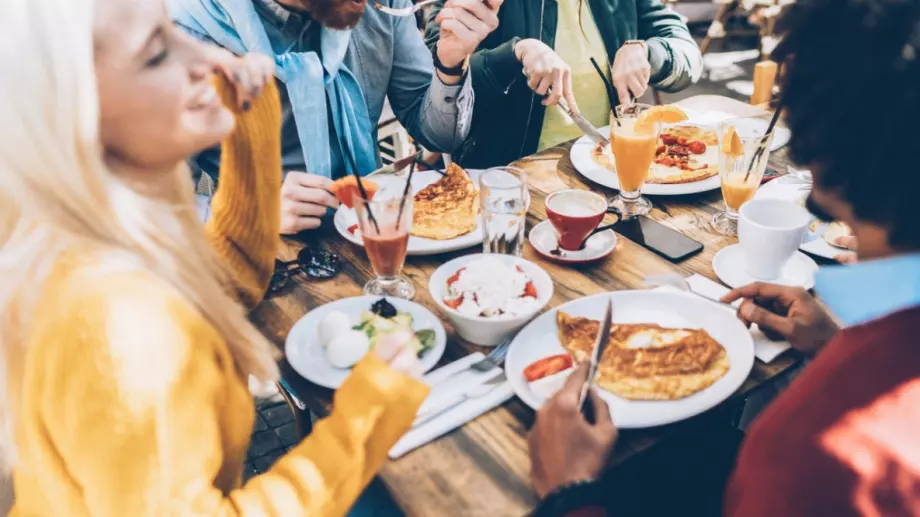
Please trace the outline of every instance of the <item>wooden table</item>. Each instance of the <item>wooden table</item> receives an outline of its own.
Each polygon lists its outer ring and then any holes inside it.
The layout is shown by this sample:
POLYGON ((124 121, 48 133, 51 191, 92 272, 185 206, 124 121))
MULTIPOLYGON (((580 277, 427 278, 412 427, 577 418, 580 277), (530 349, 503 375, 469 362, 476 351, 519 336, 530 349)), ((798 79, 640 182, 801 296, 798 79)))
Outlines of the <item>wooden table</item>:
MULTIPOLYGON (((516 398, 442 438, 386 465, 380 475, 397 503, 408 516, 525 516, 538 503, 529 483, 530 464, 525 436, 533 421, 534 412, 516 398)), ((646 274, 661 273, 700 274, 715 279, 711 264, 714 253, 737 240, 710 231, 709 219, 721 209, 721 192, 714 191, 703 194, 675 197, 656 197, 651 217, 705 244, 705 251, 677 265, 622 237, 612 257, 595 265, 572 267, 545 261, 527 244, 523 256, 545 268, 555 280, 555 292, 549 308, 580 297, 608 291, 638 288, 646 274)), ((283 351, 285 337, 294 323, 310 309, 334 300, 363 294, 362 286, 373 274, 363 249, 347 242, 330 229, 314 237, 343 258, 345 270, 334 279, 322 282, 301 278, 289 294, 268 300, 255 311, 254 320, 264 332, 283 351)), ((613 194, 578 175, 568 156, 569 143, 519 161, 513 164, 528 171, 533 195, 528 218, 528 229, 545 218, 544 196, 560 188, 587 188, 613 194)), ((410 257, 404 271, 418 289, 415 300, 437 314, 439 310, 427 290, 429 275, 442 263, 462 253, 430 257, 410 257)), ((675 430, 689 423, 620 433, 614 463, 645 449, 675 430)), ((740 398, 799 362, 795 353, 786 353, 768 366, 758 360, 735 399, 740 398)), ((285 364, 286 379, 296 393, 316 414, 326 414, 332 392, 301 379, 285 364)), ((746 104, 714 96, 699 96, 680 102, 696 109, 707 108, 746 116, 758 113, 746 104)), ((455 360, 477 348, 459 341, 445 319, 450 338, 444 361, 455 360)), ((281 254, 292 260, 303 243, 287 239, 281 254)), ((771 157, 771 165, 785 170, 785 153, 782 149, 771 157)))

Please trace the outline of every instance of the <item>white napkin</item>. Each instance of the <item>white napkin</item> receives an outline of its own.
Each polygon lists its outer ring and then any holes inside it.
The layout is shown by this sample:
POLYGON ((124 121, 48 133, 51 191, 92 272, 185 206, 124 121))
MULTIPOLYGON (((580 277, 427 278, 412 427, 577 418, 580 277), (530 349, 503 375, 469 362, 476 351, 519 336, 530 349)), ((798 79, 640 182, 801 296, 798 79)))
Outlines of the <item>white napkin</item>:
MULTIPOLYGON (((792 347, 785 341, 770 341, 756 325, 752 325, 751 332, 754 342, 754 349, 756 357, 765 363, 770 363, 783 352, 792 347)), ((692 290, 697 293, 712 299, 717 300, 727 293, 729 289, 716 282, 698 274, 694 274, 686 279, 692 290)), ((657 289, 670 290, 676 290, 675 288, 669 287, 663 287, 657 289)), ((740 305, 740 300, 733 304, 736 306, 740 305)))
MULTIPOLYGON (((395 459, 440 437, 504 403, 515 394, 507 380, 484 396, 468 400, 446 411, 429 421, 408 431, 389 451, 389 458, 395 459)), ((427 408, 452 394, 464 391, 482 383, 495 376, 487 372, 467 370, 450 377, 449 382, 441 382, 434 385, 431 392, 420 410, 427 408)), ((473 354, 432 372, 424 378, 430 384, 432 379, 437 379, 439 371, 446 369, 457 363, 470 364, 481 358, 482 354, 473 354)))

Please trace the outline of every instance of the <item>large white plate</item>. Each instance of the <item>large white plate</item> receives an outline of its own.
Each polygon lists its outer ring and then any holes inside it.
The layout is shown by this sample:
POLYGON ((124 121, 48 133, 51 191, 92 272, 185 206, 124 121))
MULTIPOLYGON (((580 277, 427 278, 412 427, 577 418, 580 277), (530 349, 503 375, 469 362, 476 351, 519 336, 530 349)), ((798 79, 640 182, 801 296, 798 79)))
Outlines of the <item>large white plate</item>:
POLYGON ((672 401, 629 401, 604 390, 598 391, 608 404, 615 423, 620 428, 643 428, 667 424, 686 419, 708 410, 731 396, 742 384, 749 374, 754 362, 754 345, 750 333, 733 312, 689 294, 652 291, 620 291, 578 299, 546 312, 533 321, 519 333, 511 345, 506 358, 506 374, 517 395, 532 408, 538 409, 545 401, 532 391, 523 375, 524 368, 538 359, 565 352, 557 337, 556 311, 562 310, 570 314, 600 320, 603 315, 605 298, 610 297, 613 302, 613 323, 656 323, 666 327, 702 328, 726 348, 730 365, 728 373, 713 385, 689 397, 672 401))
MULTIPOLYGON (((619 185, 616 173, 598 164, 593 157, 594 144, 585 135, 573 145, 570 156, 574 166, 582 175, 594 182, 607 187, 619 190, 619 185)), ((704 192, 721 188, 720 179, 718 175, 696 182, 673 184, 645 184, 641 190, 644 195, 683 195, 704 192)), ((718 111, 699 112, 690 107, 682 106, 690 118, 687 123, 710 128, 714 128, 721 121, 742 116, 748 116, 748 114, 734 114, 718 111)), ((785 128, 776 128, 772 147, 772 151, 779 149, 788 142, 790 134, 789 130, 785 128)), ((603 134, 609 134, 609 125, 598 129, 603 134)), ((760 110, 754 109, 753 113, 767 114, 760 110)))
MULTIPOLYGON (((363 296, 338 300, 324 305, 306 314, 294 325, 287 337, 285 345, 285 355, 292 368, 299 374, 313 383, 336 390, 350 374, 350 369, 338 369, 328 363, 324 350, 317 340, 318 323, 328 314, 333 311, 341 311, 350 317, 353 322, 357 325, 361 313, 371 307, 381 297, 371 296, 363 296)), ((413 316, 413 330, 431 329, 435 331, 436 337, 434 346, 421 357, 421 364, 425 372, 433 368, 441 358, 446 346, 446 334, 443 326, 439 320, 432 312, 420 305, 407 300, 388 298, 389 302, 400 312, 407 312, 413 316)))
MULTIPOLYGON (((407 255, 430 255, 451 252, 482 244, 483 238, 481 219, 473 232, 456 238, 442 241, 411 236, 408 243, 407 255)), ((357 224, 357 217, 354 210, 341 205, 334 217, 335 229, 347 240, 363 248, 363 240, 347 230, 351 226, 357 224)), ((405 187, 405 179, 393 176, 376 176, 372 179, 379 184, 381 190, 377 195, 400 195, 405 187)), ((413 194, 430 184, 435 182, 441 178, 441 174, 434 170, 418 171, 413 175, 412 186, 413 194)), ((467 170, 473 181, 478 184, 478 179, 483 171, 477 170, 467 170)))

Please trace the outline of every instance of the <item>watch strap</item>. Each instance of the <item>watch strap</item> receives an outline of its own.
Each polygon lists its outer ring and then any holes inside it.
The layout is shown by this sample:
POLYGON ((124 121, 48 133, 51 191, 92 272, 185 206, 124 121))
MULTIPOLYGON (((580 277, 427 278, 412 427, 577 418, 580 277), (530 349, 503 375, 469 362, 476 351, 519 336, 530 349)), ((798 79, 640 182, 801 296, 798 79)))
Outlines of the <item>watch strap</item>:
POLYGON ((595 480, 585 480, 572 483, 558 488, 546 496, 532 515, 532 517, 565 517, 572 512, 584 508, 605 508, 600 487, 595 480))
POLYGON ((455 77, 460 77, 464 75, 467 68, 468 58, 463 61, 458 65, 454 67, 446 67, 439 59, 436 48, 432 52, 434 67, 440 72, 448 76, 455 77))

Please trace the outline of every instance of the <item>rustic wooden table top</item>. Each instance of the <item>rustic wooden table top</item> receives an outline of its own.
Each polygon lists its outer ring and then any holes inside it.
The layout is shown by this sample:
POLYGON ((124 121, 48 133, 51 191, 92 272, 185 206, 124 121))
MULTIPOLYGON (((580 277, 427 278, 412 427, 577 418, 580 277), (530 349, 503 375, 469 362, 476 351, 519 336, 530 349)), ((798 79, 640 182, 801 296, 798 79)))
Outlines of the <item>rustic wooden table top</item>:
MULTIPOLYGON (((408 516, 517 516, 527 514, 538 502, 529 482, 530 465, 526 437, 535 413, 517 399, 512 400, 444 437, 384 466, 381 476, 397 503, 408 516)), ((702 253, 675 265, 621 236, 613 257, 593 265, 573 267, 546 261, 527 244, 523 256, 545 268, 555 280, 555 292, 548 308, 585 296, 608 291, 640 288, 641 280, 648 274, 661 273, 700 274, 716 280, 711 264, 714 253, 737 240, 715 233, 709 227, 710 218, 722 208, 720 191, 684 196, 656 196, 651 217, 705 244, 702 253)), ((266 335, 283 351, 285 338, 293 324, 308 311, 332 300, 362 295, 362 286, 373 274, 363 249, 344 240, 329 228, 308 238, 343 257, 344 271, 331 281, 316 281, 299 277, 296 285, 284 295, 270 299, 256 309, 253 319, 266 335)), ((528 171, 533 198, 528 217, 528 228, 545 219, 544 197, 560 188, 585 188, 610 194, 614 193, 587 180, 576 171, 569 158, 570 142, 512 164, 528 171)), ((428 277, 441 264, 464 252, 426 257, 409 257, 404 272, 418 288, 415 300, 437 314, 439 310, 428 292, 428 277)), ((682 423, 653 429, 622 432, 617 444, 614 463, 637 453, 681 427, 682 423)), ((333 392, 309 383, 283 364, 286 379, 296 395, 318 414, 326 414, 333 392)), ((799 362, 796 353, 786 353, 768 365, 757 360, 749 377, 735 397, 742 397, 799 362)), ((701 95, 681 102, 698 109, 705 108, 750 116, 752 107, 729 99, 701 95)), ((456 339, 448 321, 444 321, 450 337, 444 363, 463 356, 478 348, 456 339)), ((304 243, 296 240, 285 240, 281 256, 292 260, 304 243)), ((784 149, 771 155, 770 166, 784 171, 787 161, 784 149)))

